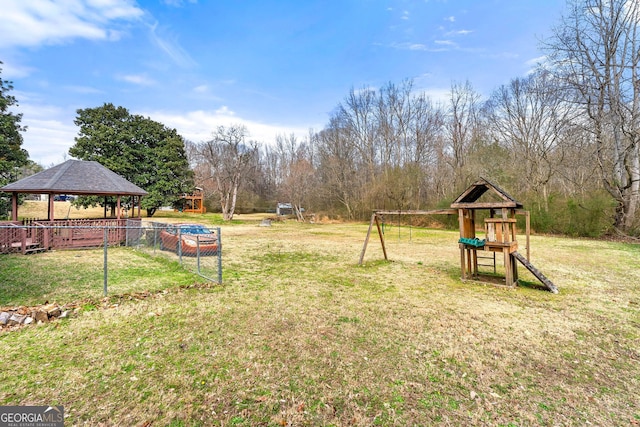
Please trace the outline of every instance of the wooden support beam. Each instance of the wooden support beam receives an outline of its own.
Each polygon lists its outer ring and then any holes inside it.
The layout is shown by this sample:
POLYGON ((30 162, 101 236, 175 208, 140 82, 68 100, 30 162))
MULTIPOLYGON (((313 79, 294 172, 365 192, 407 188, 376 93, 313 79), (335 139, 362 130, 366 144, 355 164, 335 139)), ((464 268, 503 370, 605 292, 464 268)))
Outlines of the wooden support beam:
POLYGON ((54 205, 54 195, 50 193, 49 195, 48 193, 48 215, 47 219, 50 221, 54 221, 54 210, 55 212, 54 205))
POLYGON ((460 256, 461 272, 461 276, 462 280, 466 280, 466 276, 465 255, 465 245, 461 243, 459 244, 460 252, 460 256))
POLYGON ((461 238, 466 237, 468 237, 464 235, 464 211, 463 209, 459 209, 458 211, 459 227, 460 236, 461 238))
POLYGON ((372 228, 375 220, 376 214, 374 213, 371 218, 368 230, 363 247, 359 261, 358 265, 362 265, 363 261, 365 255, 369 240, 372 228))
POLYGON ((513 275, 512 264, 510 258, 510 254, 507 248, 504 248, 503 253, 504 264, 505 270, 505 284, 510 287, 513 286, 513 275))
POLYGON ((14 192, 12 194, 12 221, 17 221, 18 219, 18 193, 14 192))
POLYGON ((374 216, 381 244, 385 260, 388 260, 384 238, 384 237, 379 220, 379 218, 377 214, 374 215, 374 216))
POLYGON ((472 249, 473 263, 473 277, 477 277, 478 275, 478 264, 477 249, 472 249))
POLYGON ((527 261, 530 261, 530 212, 526 210, 526 217, 525 215, 526 225, 526 257, 527 261))
POLYGON ((458 211, 455 209, 441 209, 437 210, 387 210, 375 211, 376 214, 383 215, 455 215, 458 211))

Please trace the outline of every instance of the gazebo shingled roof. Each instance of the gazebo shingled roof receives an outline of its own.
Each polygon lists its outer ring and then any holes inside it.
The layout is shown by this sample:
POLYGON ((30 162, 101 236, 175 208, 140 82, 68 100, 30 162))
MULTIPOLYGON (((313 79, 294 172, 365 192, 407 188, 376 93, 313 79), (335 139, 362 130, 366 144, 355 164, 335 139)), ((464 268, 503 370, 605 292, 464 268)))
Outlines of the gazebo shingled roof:
MULTIPOLYGON (((118 196, 118 220, 120 216, 120 196, 135 196, 139 198, 148 194, 146 191, 95 161, 68 160, 63 163, 0 188, 0 191, 12 193, 12 220, 17 221, 17 193, 44 194, 49 194, 49 203, 48 216, 49 220, 53 220, 53 199, 52 195, 59 194, 86 195, 118 196)), ((140 209, 138 204, 138 213, 140 209)))
POLYGON ((52 194, 97 195, 124 195, 143 196, 149 193, 95 161, 66 160, 66 162, 2 187, 0 191, 21 193, 52 194))

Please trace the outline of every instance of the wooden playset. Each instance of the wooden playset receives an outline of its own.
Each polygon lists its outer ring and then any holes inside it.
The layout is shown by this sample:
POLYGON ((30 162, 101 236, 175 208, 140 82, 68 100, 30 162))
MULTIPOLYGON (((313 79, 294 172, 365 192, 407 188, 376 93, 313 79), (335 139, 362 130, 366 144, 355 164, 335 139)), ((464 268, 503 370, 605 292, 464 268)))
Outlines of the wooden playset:
POLYGON ((202 188, 196 187, 192 193, 182 194, 181 199, 183 202, 182 212, 194 213, 198 213, 202 214, 206 213, 206 208, 204 204, 204 193, 202 188))
POLYGON ((557 287, 529 262, 530 248, 530 219, 529 212, 522 209, 522 205, 502 189, 484 178, 480 178, 451 203, 451 209, 419 211, 374 211, 359 262, 362 264, 372 229, 376 223, 385 259, 388 259, 381 225, 385 215, 458 215, 460 237, 458 242, 460 253, 461 276, 463 280, 477 280, 495 284, 495 276, 486 276, 480 273, 478 268, 480 260, 493 260, 493 272, 496 273, 496 255, 502 254, 505 272, 504 283, 499 283, 510 288, 518 285, 518 261, 524 266, 551 292, 558 293, 557 287), (518 252, 517 228, 516 214, 525 216, 526 257, 518 252), (485 238, 481 240, 476 237, 476 218, 479 210, 489 211, 484 220, 484 230, 485 238))

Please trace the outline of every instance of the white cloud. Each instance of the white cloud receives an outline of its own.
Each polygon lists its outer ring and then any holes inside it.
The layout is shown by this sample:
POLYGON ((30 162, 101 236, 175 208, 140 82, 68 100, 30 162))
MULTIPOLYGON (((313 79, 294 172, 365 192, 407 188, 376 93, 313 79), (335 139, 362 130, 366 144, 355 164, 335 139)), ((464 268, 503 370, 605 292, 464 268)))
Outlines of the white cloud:
POLYGON ((403 11, 401 18, 403 20, 408 20, 410 19, 410 15, 409 11, 405 11, 407 10, 403 11))
POLYGON ((166 32, 157 22, 148 25, 150 37, 153 43, 167 55, 178 65, 182 67, 187 68, 194 66, 196 63, 191 57, 186 50, 183 49, 175 36, 160 34, 166 32))
POLYGON ((216 110, 215 111, 216 114, 221 115, 230 116, 234 116, 235 114, 235 112, 231 111, 226 105, 221 107, 216 110))
POLYGON ((455 22, 455 16, 448 16, 450 17, 446 17, 445 20, 451 22, 455 22))
MULTIPOLYGON (((29 127, 23 135, 24 142, 23 146, 29 153, 30 159, 46 167, 60 163, 69 158, 68 152, 70 147, 74 145, 79 129, 73 122, 76 116, 76 109, 72 107, 63 109, 55 106, 28 102, 20 104, 16 112, 23 113, 22 125, 29 127)), ((293 133, 300 138, 304 138, 308 133, 308 128, 304 128, 276 123, 264 123, 240 117, 227 106, 222 106, 217 109, 209 111, 199 110, 182 112, 176 111, 130 111, 131 114, 139 114, 173 128, 186 139, 197 143, 211 139, 213 131, 219 126, 245 125, 249 133, 249 139, 268 144, 274 143, 277 135, 293 133)))
POLYGON ((143 86, 152 86, 156 84, 154 80, 145 75, 119 75, 115 77, 119 80, 127 82, 133 84, 143 86))
POLYGON ((71 85, 73 86, 65 86, 65 90, 81 94, 99 94, 104 93, 104 91, 93 87, 85 86, 71 85))
POLYGON ((210 89, 208 85, 200 85, 193 88, 193 92, 201 94, 204 94, 209 93, 210 89))
POLYGON ((34 69, 33 68, 14 64, 10 61, 4 61, 0 65, 2 78, 6 79, 21 78, 29 76, 34 69))
POLYGON ((450 36, 463 35, 461 36, 467 35, 473 33, 473 30, 457 30, 453 31, 450 31, 445 34, 446 36, 450 36))
POLYGON ((446 47, 430 47, 424 44, 407 42, 405 43, 393 43, 388 46, 395 49, 404 50, 420 51, 431 52, 440 52, 445 51, 450 49, 446 47))
POLYGON ((73 123, 69 124, 56 120, 50 120, 27 119, 23 120, 28 127, 27 132, 23 135, 24 141, 23 148, 27 150, 31 159, 40 164, 46 167, 60 163, 69 158, 68 151, 71 146, 75 143, 74 139, 77 135, 78 129, 73 123))
POLYGON ((446 104, 450 101, 451 93, 451 88, 426 88, 419 91, 426 95, 435 103, 446 104))
POLYGON ((545 64, 547 61, 547 56, 539 56, 526 61, 525 64, 527 67, 534 68, 541 64, 545 64))
POLYGON ((436 40, 435 39, 434 44, 442 46, 456 47, 457 45, 456 43, 450 40, 436 40))
POLYGON ((163 0, 162 2, 167 5, 169 6, 176 7, 182 7, 186 1, 187 2, 193 4, 197 3, 197 0, 163 0))
POLYGON ((424 94, 430 98, 433 103, 446 103, 450 100, 451 87, 433 87, 434 81, 437 77, 433 74, 428 72, 417 76, 413 78, 414 83, 414 87, 413 91, 416 93, 424 94))
POLYGON ((83 38, 97 40, 111 40, 119 37, 120 32, 110 27, 117 20, 134 20, 142 17, 145 13, 130 0, 69 0, 64 2, 52 0, 3 0, 0 18, 0 47, 25 46, 33 46, 62 43, 75 38, 83 38))
POLYGON ((199 110, 184 112, 158 111, 148 111, 141 114, 175 129, 186 139, 197 143, 211 139, 213 133, 218 126, 229 126, 238 124, 246 126, 249 133, 249 140, 254 140, 263 143, 274 143, 276 135, 293 133, 302 138, 307 135, 309 129, 279 124, 267 124, 239 117, 225 105, 214 111, 199 110))
POLYGON ((69 158, 68 150, 75 143, 74 139, 77 135, 78 129, 73 122, 75 115, 75 108, 64 109, 48 105, 27 103, 22 102, 19 107, 18 112, 23 113, 22 124, 27 127, 27 131, 23 133, 23 148, 28 151, 30 159, 46 167, 60 163, 69 158))

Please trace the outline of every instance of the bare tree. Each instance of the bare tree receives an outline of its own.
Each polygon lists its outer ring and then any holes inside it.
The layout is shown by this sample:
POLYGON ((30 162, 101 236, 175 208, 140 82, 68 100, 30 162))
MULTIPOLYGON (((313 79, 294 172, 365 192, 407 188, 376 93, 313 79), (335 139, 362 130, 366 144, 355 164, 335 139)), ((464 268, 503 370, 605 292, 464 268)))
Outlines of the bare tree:
POLYGON ((550 182, 557 172, 564 159, 564 155, 576 113, 575 105, 565 100, 570 99, 568 95, 562 96, 558 82, 546 71, 540 70, 526 77, 513 79, 508 85, 503 85, 494 92, 487 104, 489 122, 493 135, 504 147, 508 148, 512 156, 511 161, 517 163, 524 189, 533 191, 539 194, 544 211, 548 211, 548 203, 550 182))
POLYGON ((308 200, 308 194, 312 188, 314 180, 315 172, 312 162, 312 151, 308 142, 298 142, 297 138, 293 133, 288 136, 276 135, 276 146, 275 150, 278 156, 279 194, 287 199, 292 205, 298 221, 304 221, 304 217, 302 213, 303 204, 308 200))
POLYGON ((317 137, 318 165, 318 172, 320 183, 319 187, 321 190, 325 208, 333 208, 332 203, 337 202, 346 213, 348 219, 353 219, 358 206, 362 201, 360 196, 361 184, 358 174, 358 155, 354 145, 348 141, 349 132, 345 131, 344 124, 334 115, 325 129, 318 133, 317 137))
POLYGON ((640 198, 640 155, 639 151, 640 133, 640 43, 638 31, 640 23, 640 3, 633 0, 570 0, 568 13, 553 31, 553 37, 544 44, 554 71, 572 88, 578 91, 580 104, 584 110, 596 149, 596 158, 602 183, 618 203, 614 225, 623 232, 629 232, 633 229, 640 198))
POLYGON ((229 127, 219 126, 213 135, 213 139, 199 144, 199 152, 207 167, 208 174, 205 178, 212 181, 215 185, 213 186, 215 194, 218 196, 224 220, 233 220, 239 189, 243 178, 254 164, 257 152, 257 146, 255 142, 247 142, 247 128, 242 125, 233 125, 229 127))
POLYGON ((445 127, 446 133, 445 142, 454 176, 454 186, 459 189, 466 184, 465 168, 468 155, 477 141, 480 128, 480 103, 481 97, 467 80, 464 84, 454 83, 451 88, 447 114, 445 120, 445 127))
POLYGON ((360 157, 360 161, 366 165, 366 169, 369 181, 373 183, 376 173, 376 166, 379 160, 378 138, 376 133, 378 128, 378 123, 375 115, 376 99, 376 95, 375 91, 369 88, 364 88, 358 92, 352 89, 346 99, 338 108, 338 114, 342 130, 348 132, 347 142, 352 145, 358 152, 360 157))

